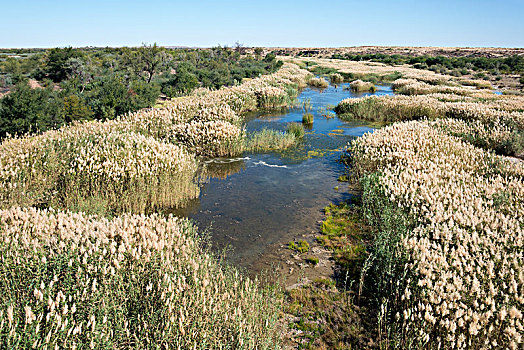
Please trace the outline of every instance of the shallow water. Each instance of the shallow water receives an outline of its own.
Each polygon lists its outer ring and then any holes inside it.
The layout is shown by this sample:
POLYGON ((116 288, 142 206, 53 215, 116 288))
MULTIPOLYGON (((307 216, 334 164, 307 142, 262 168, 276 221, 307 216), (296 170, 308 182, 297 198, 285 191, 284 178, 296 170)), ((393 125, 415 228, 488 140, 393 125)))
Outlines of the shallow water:
MULTIPOLYGON (((312 128, 308 130, 302 143, 294 149, 280 153, 258 154, 245 153, 242 157, 231 159, 214 159, 207 161, 212 178, 203 185, 200 197, 174 213, 193 219, 201 229, 209 227, 214 249, 230 248, 226 258, 235 265, 251 272, 259 270, 261 261, 277 244, 285 244, 304 233, 318 230, 318 223, 322 218, 322 209, 330 203, 342 201, 350 196, 344 192, 344 184, 336 181, 345 168, 338 162, 343 148, 353 139, 374 130, 373 125, 365 122, 344 122, 335 117, 329 119, 320 115, 319 109, 330 105, 334 107, 341 100, 350 97, 361 97, 369 94, 356 94, 342 88, 348 84, 342 84, 337 87, 331 86, 323 90, 307 88, 299 95, 299 101, 310 99, 314 121, 312 128), (335 190, 336 185, 342 190, 335 190)), ((289 122, 301 122, 303 111, 298 109, 274 113, 256 113, 246 117, 246 131, 250 132, 266 128, 285 130, 289 122)), ((377 95, 392 94, 390 86, 377 86, 377 95)))

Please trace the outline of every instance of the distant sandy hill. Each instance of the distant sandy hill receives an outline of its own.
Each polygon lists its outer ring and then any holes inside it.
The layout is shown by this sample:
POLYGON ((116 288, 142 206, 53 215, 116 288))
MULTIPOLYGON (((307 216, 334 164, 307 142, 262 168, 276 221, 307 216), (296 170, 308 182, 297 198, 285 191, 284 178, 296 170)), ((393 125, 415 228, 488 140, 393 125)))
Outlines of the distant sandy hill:
POLYGON ((431 56, 460 57, 502 57, 514 55, 524 55, 524 48, 498 48, 458 47, 420 47, 398 46, 359 46, 357 47, 323 48, 267 48, 268 51, 276 50, 279 55, 303 55, 324 57, 328 57, 334 54, 362 54, 380 54, 410 56, 422 56, 426 55, 431 56))

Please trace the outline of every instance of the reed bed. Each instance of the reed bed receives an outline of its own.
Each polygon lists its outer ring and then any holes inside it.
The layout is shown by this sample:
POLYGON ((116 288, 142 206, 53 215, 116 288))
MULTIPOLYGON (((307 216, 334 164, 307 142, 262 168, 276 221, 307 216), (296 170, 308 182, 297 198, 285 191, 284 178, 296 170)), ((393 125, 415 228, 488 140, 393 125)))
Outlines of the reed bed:
POLYGON ((240 127, 222 120, 204 122, 192 120, 192 122, 174 125, 171 132, 172 143, 185 145, 190 151, 198 155, 213 156, 232 156, 242 152, 238 145, 242 144, 243 132, 240 127))
POLYGON ((374 92, 377 90, 376 89, 375 85, 371 82, 365 82, 361 80, 357 79, 359 80, 352 81, 350 84, 350 90, 354 92, 374 92))
POLYGON ((311 113, 304 113, 302 117, 302 123, 308 125, 312 125, 314 121, 314 115, 311 113))
POLYGON ((524 99, 508 96, 499 96, 492 94, 487 98, 449 94, 437 93, 436 94, 405 96, 401 95, 393 96, 369 96, 357 99, 348 99, 341 101, 334 110, 344 118, 352 118, 383 121, 405 121, 426 118, 431 120, 445 118, 459 119, 463 121, 461 128, 465 128, 468 130, 449 130, 457 136, 461 133, 470 140, 477 139, 476 144, 485 148, 491 148, 502 154, 509 155, 519 155, 524 148, 524 99), (474 132, 481 132, 476 136, 474 132), (470 124, 466 128, 465 123, 470 124))
MULTIPOLYGON (((245 134, 241 127, 242 113, 258 108, 277 108, 287 105, 295 96, 298 87, 313 75, 293 65, 288 64, 276 73, 250 80, 238 86, 213 91, 201 89, 194 95, 169 101, 162 107, 142 110, 111 121, 76 124, 35 136, 30 136, 4 140, 0 146, 0 205, 4 208, 14 205, 65 208, 98 212, 111 215, 126 212, 142 213, 181 205, 186 201, 198 196, 198 186, 196 182, 197 157, 231 156, 242 152, 246 143, 245 134)), ((291 137, 280 145, 287 148, 291 137)))
POLYGON ((40 136, 8 140, 0 145, 0 181, 2 185, 0 192, 0 204, 5 208, 14 205, 84 209, 90 203, 105 213, 111 214, 123 212, 149 212, 162 207, 176 207, 188 199, 197 197, 200 191, 194 180, 197 164, 195 157, 179 146, 160 142, 152 138, 137 134, 106 130, 101 123, 86 124, 81 124, 46 133, 40 136))
POLYGON ((105 348, 118 349, 141 348, 222 349, 273 349, 278 342, 275 331, 280 302, 275 290, 261 288, 257 281, 245 278, 232 268, 226 267, 202 248, 195 228, 186 220, 156 215, 123 215, 110 220, 98 217, 68 212, 27 208, 0 209, 0 290, 0 343, 7 348, 105 348))
POLYGON ((278 57, 284 61, 295 64, 315 63, 319 67, 335 71, 344 76, 354 79, 365 79, 365 77, 373 75, 380 81, 391 81, 400 77, 405 78, 410 78, 432 84, 440 84, 455 80, 455 77, 448 75, 440 74, 430 71, 413 68, 408 65, 394 66, 376 62, 339 60, 337 59, 327 59, 307 57, 294 58, 284 57, 278 57))
POLYGON ((309 85, 314 87, 321 88, 327 88, 329 85, 328 81, 321 77, 314 77, 310 79, 309 78, 308 83, 309 85))
POLYGON ((479 97, 490 97, 494 95, 489 89, 479 90, 463 86, 449 85, 451 83, 437 85, 433 85, 413 79, 396 79, 392 85, 396 93, 407 95, 436 94, 434 93, 450 94, 479 97))
POLYGON ((524 148, 524 100, 519 96, 499 96, 494 94, 485 83, 456 80, 452 77, 401 67, 387 67, 381 64, 320 61, 323 68, 336 67, 339 72, 346 75, 371 74, 381 75, 396 70, 403 76, 393 82, 393 90, 404 95, 359 98, 343 100, 335 109, 339 117, 398 122, 353 141, 349 149, 353 174, 362 182, 364 215, 376 232, 362 274, 364 285, 377 299, 379 314, 379 342, 398 348, 460 349, 520 349, 523 343, 524 267, 523 259, 524 229, 524 167, 523 162, 494 154, 521 155, 524 148))
POLYGON ((243 150, 253 152, 268 151, 283 150, 289 148, 294 145, 298 142, 298 138, 294 133, 290 132, 283 132, 275 130, 269 129, 264 129, 260 131, 253 133, 247 137, 245 145, 243 150))
POLYGON ((205 248, 196 230, 188 221, 157 214, 135 215, 177 206, 198 197, 199 189, 196 177, 200 156, 232 155, 246 148, 286 148, 297 140, 294 134, 266 132, 270 137, 259 134, 248 143, 241 127, 242 113, 258 108, 279 108, 290 103, 312 74, 288 63, 276 73, 247 81, 241 85, 214 91, 199 89, 191 96, 167 101, 162 107, 145 109, 108 122, 90 122, 71 125, 39 135, 6 139, 0 145, 0 289, 0 343, 9 348, 85 348, 274 349, 279 343, 276 332, 278 312, 282 300, 276 290, 261 287, 257 281, 246 278, 216 258, 205 248))
MULTIPOLYGON (((524 215, 524 166, 476 147, 448 134, 428 121, 411 121, 392 125, 353 141, 350 151, 353 158, 354 171, 361 177, 364 190, 363 198, 366 216, 376 229, 376 235, 368 263, 370 267, 365 274, 379 290, 381 337, 402 348, 478 349, 521 348, 523 329, 522 306, 524 302, 524 215)), ((455 121, 443 120, 443 124, 454 125, 455 121)))

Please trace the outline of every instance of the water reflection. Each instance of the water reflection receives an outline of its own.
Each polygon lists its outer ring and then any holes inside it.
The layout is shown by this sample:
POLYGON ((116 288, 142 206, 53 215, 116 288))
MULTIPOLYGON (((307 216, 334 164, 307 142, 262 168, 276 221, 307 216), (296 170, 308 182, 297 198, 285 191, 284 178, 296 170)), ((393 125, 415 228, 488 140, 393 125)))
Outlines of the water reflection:
POLYGON ((217 158, 209 160, 205 162, 206 165, 203 176, 211 178, 224 179, 233 174, 237 173, 246 169, 246 165, 244 161, 251 159, 248 157, 241 157, 239 158, 217 158))

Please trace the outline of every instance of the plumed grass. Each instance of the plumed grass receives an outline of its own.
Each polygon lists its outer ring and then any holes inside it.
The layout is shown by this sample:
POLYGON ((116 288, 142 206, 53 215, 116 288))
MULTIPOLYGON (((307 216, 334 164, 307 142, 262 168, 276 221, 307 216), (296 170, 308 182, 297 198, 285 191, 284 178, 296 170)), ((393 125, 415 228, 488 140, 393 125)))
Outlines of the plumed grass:
POLYGON ((348 99, 341 102, 335 107, 335 111, 342 120, 355 119, 362 119, 374 121, 398 121, 418 119, 423 117, 434 118, 441 116, 441 112, 432 107, 425 104, 387 104, 381 99, 373 97, 358 99, 348 99))
POLYGON ((337 73, 335 73, 330 75, 330 79, 331 83, 335 84, 339 84, 344 82, 344 78, 341 74, 337 73))
POLYGON ((394 124, 351 142, 352 171, 361 176, 363 187, 363 203, 365 216, 375 231, 368 261, 370 269, 364 272, 369 284, 376 287, 375 295, 380 303, 380 319, 384 320, 381 333, 400 348, 492 349, 505 348, 519 348, 522 343, 519 329, 522 319, 521 302, 523 298, 523 246, 522 215, 524 211, 523 165, 478 148, 435 127, 428 121, 411 121, 394 124))
POLYGON ((203 251, 195 228, 187 221, 173 217, 125 215, 110 220, 78 214, 30 209, 14 208, 0 211, 0 308, 0 343, 7 348, 92 348, 119 349, 154 348, 209 349, 229 347, 243 349, 273 349, 278 342, 275 331, 280 300, 274 289, 266 289, 216 260, 209 252, 203 251))
POLYGON ((92 203, 99 214, 116 214, 124 212, 144 213, 160 208, 175 207, 199 195, 199 189, 194 179, 198 166, 195 158, 182 148, 176 145, 162 143, 150 137, 132 133, 108 131, 99 124, 94 124, 90 127, 83 125, 69 127, 58 131, 48 132, 40 136, 17 139, 9 139, 0 145, 0 203, 3 208, 16 205, 78 209, 83 210, 92 203))
POLYGON ((327 82, 324 78, 320 78, 314 77, 310 79, 309 78, 308 83, 309 85, 314 87, 321 88, 327 88, 329 85, 328 80, 327 82))
POLYGON ((374 92, 377 90, 376 89, 375 85, 371 82, 365 82, 361 80, 356 80, 350 83, 350 87, 351 91, 356 92, 374 92))

